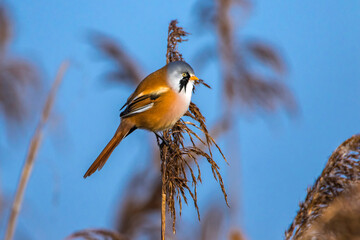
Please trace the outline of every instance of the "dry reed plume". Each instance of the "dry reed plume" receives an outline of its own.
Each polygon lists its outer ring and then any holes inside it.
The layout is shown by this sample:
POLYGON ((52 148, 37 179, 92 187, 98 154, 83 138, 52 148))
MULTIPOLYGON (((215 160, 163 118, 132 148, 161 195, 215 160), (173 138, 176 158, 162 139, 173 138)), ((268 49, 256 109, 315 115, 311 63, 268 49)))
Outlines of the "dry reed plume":
MULTIPOLYGON (((293 222, 285 234, 286 239, 301 239, 304 235, 313 225, 316 220, 323 217, 326 218, 325 213, 330 205, 340 196, 352 186, 360 181, 360 135, 354 135, 339 146, 330 157, 323 171, 312 187, 308 189, 308 192, 304 202, 300 202, 300 208, 293 222)), ((360 213, 358 212, 354 214, 359 220, 360 213)), ((344 200, 348 197, 344 196, 344 200)), ((358 209, 358 205, 354 207, 358 209)))
MULTIPOLYGON (((232 13, 236 12, 237 18, 243 20, 238 16, 246 17, 251 7, 251 1, 243 0, 217 0, 209 1, 198 1, 197 7, 202 25, 207 26, 214 30, 217 38, 217 48, 220 61, 224 87, 223 98, 228 100, 232 104, 228 104, 231 111, 237 110, 239 106, 245 106, 254 109, 264 109, 272 112, 281 106, 285 106, 289 110, 295 110, 296 104, 292 94, 282 80, 284 72, 286 71, 285 65, 280 56, 269 45, 262 41, 249 40, 240 42, 236 38, 236 27, 233 19, 235 15, 232 13)), ((212 52, 211 48, 206 48, 203 52, 212 52)), ((207 62, 210 59, 200 59, 207 62)))
POLYGON ((348 188, 327 207, 319 217, 303 235, 305 235, 299 239, 306 240, 311 240, 315 238, 317 240, 356 240, 360 239, 360 184, 357 184, 348 188))
POLYGON ((115 70, 108 73, 106 79, 112 81, 116 81, 136 85, 141 82, 142 78, 142 72, 139 67, 139 66, 135 64, 134 60, 129 56, 121 45, 110 38, 101 34, 96 33, 91 36, 91 41, 98 50, 100 50, 100 53, 110 61, 115 66, 115 70))
POLYGON ((4 118, 8 123, 15 122, 18 124, 25 120, 30 113, 31 106, 29 103, 28 99, 33 91, 38 90, 39 86, 39 76, 33 65, 27 61, 16 56, 12 56, 9 51, 10 49, 9 45, 12 39, 12 32, 13 34, 12 24, 5 9, 5 7, 0 5, 0 111, 4 113, 4 118))
POLYGON ((5 237, 5 240, 12 240, 15 231, 18 215, 21 209, 21 207, 26 188, 35 162, 36 156, 40 147, 42 141, 43 133, 43 129, 49 118, 50 114, 56 95, 56 93, 62 80, 66 70, 68 66, 68 63, 64 63, 60 66, 59 70, 47 99, 39 122, 34 134, 31 140, 26 160, 25 161, 20 178, 14 201, 12 206, 5 237))
MULTIPOLYGON (((184 115, 190 118, 194 122, 185 121, 181 119, 175 124, 173 128, 163 132, 163 137, 167 143, 166 145, 158 139, 158 144, 160 149, 162 184, 162 208, 161 213, 162 235, 162 239, 165 239, 165 204, 166 204, 173 220, 173 231, 175 234, 175 225, 176 217, 175 202, 179 202, 180 215, 182 207, 182 200, 187 203, 185 192, 189 193, 197 210, 199 221, 200 217, 197 201, 197 183, 201 181, 201 173, 197 159, 200 156, 205 158, 211 166, 214 178, 219 182, 226 202, 227 204, 227 196, 221 175, 218 166, 214 160, 211 149, 212 144, 216 147, 226 162, 226 159, 221 150, 209 133, 205 122, 205 118, 201 113, 199 108, 191 101, 188 112, 184 115), (195 144, 195 139, 205 145, 208 152, 204 151, 195 144), (193 127, 198 130, 204 135, 204 140, 194 131, 189 126, 193 127), (185 146, 184 140, 186 135, 192 144, 189 146, 185 146), (190 181, 194 187, 192 191, 188 184, 190 181), (190 172, 191 182, 188 178, 186 171, 190 172), (196 166, 196 171, 194 171, 192 164, 196 166)), ((168 63, 172 61, 183 61, 182 55, 177 51, 178 43, 182 42, 187 34, 182 28, 177 26, 177 21, 175 20, 170 23, 168 33, 168 41, 166 57, 168 63)))

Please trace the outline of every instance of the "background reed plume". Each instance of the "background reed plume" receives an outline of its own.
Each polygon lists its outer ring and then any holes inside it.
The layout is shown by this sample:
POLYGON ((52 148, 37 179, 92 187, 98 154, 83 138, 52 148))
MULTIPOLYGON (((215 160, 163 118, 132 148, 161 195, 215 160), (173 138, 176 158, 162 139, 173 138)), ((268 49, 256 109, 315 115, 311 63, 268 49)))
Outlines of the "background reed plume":
POLYGON ((199 0, 196 6, 201 24, 216 34, 217 39, 216 46, 208 46, 200 51, 203 52, 212 53, 216 48, 218 53, 207 55, 200 53, 200 60, 206 63, 215 56, 220 59, 221 69, 223 77, 222 81, 223 87, 223 98, 228 101, 226 112, 239 111, 239 107, 245 107, 256 110, 265 110, 271 112, 282 107, 292 111, 296 109, 296 103, 291 92, 284 82, 284 74, 287 70, 284 61, 274 48, 264 41, 252 39, 236 38, 238 31, 238 26, 245 21, 248 16, 252 6, 251 1, 243 0, 215 0, 209 1, 203 0, 199 0), (236 11, 237 19, 231 13, 236 11))
MULTIPOLYGON (((11 21, 6 10, 5 6, 0 4, 0 112, 2 112, 4 120, 9 124, 17 124, 22 123, 27 119, 34 109, 33 105, 29 104, 29 99, 34 98, 39 93, 40 79, 38 72, 33 64, 22 58, 11 54, 10 49, 10 44, 12 40, 13 30, 12 22, 11 21)), ((15 127, 12 131, 16 129, 15 127)))

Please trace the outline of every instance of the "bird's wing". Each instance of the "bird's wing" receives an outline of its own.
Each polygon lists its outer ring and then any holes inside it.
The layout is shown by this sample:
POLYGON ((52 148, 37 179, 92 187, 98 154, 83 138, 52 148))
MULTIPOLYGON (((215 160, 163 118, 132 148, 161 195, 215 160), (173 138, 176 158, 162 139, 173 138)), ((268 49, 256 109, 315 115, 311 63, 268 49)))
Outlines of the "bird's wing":
POLYGON ((120 115, 122 117, 128 117, 134 114, 140 113, 145 111, 149 109, 156 103, 156 99, 166 92, 170 90, 167 84, 166 79, 166 71, 165 66, 147 76, 137 87, 132 95, 128 98, 126 103, 124 105, 120 110, 125 109, 120 115))
POLYGON ((124 111, 120 113, 120 117, 125 118, 133 115, 139 113, 143 112, 151 108, 156 102, 156 101, 161 95, 169 90, 169 88, 160 88, 155 91, 149 92, 144 91, 134 97, 131 96, 125 104, 121 109, 122 109, 126 106, 125 110, 124 111))

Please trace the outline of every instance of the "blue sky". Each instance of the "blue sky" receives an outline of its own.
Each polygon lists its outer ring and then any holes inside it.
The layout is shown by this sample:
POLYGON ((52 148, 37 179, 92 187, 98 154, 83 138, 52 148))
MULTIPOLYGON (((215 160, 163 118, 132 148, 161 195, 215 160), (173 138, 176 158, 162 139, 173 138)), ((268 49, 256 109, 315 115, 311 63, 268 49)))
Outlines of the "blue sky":
MULTIPOLYGON (((16 35, 12 51, 36 62, 41 67, 48 88, 60 63, 65 59, 70 59, 72 64, 63 82, 57 100, 26 194, 23 209, 20 216, 17 237, 28 236, 34 239, 61 239, 77 230, 92 227, 113 227, 117 199, 124 193, 125 179, 133 174, 136 169, 146 168, 149 148, 144 142, 144 138, 154 137, 144 131, 137 131, 119 146, 103 170, 85 181, 81 176, 112 135, 119 122, 118 110, 131 92, 129 88, 102 84, 101 79, 109 66, 104 63, 88 41, 88 34, 94 30, 116 37, 143 67, 144 76, 164 65, 165 61, 167 26, 172 19, 177 19, 185 29, 194 34, 180 47, 185 59, 191 63, 202 42, 214 42, 213 38, 207 35, 200 41, 195 24, 194 1, 84 1, 42 1, 6 1, 11 9, 16 28, 16 35)), ((234 133, 239 140, 239 159, 229 159, 232 168, 220 162, 226 185, 231 189, 236 189, 241 196, 235 198, 241 208, 230 224, 242 227, 248 239, 280 239, 298 210, 298 202, 304 199, 307 189, 319 175, 332 151, 344 140, 359 132, 360 106, 359 94, 360 90, 360 31, 358 27, 360 20, 360 2, 327 0, 315 1, 272 1, 260 0, 255 2, 249 19, 237 36, 246 38, 263 39, 275 46, 284 58, 289 69, 286 79, 298 102, 300 110, 296 117, 290 118, 282 110, 275 115, 243 113, 238 123, 239 133, 234 133), (229 186, 229 175, 239 179, 236 185, 229 186)), ((1 183, 9 203, 13 196, 32 131, 30 127, 15 141, 7 141, 2 133, 0 139, 1 183)), ((196 74, 214 86, 212 91, 205 88, 199 89, 193 99, 208 117, 209 126, 213 123, 221 103, 217 101, 220 72, 214 62, 196 74)), ((200 211, 204 212, 211 201, 222 201, 221 191, 208 170, 204 170, 203 179, 210 179, 199 187, 200 211)), ((183 217, 188 225, 195 213, 190 204, 183 217)), ((226 151, 231 150, 221 138, 220 143, 226 151)), ((0 234, 3 235, 5 225, 3 220, 0 226, 0 234)), ((229 197, 231 203, 231 195, 236 193, 230 189, 229 197)), ((34 127, 35 121, 28 124, 34 127)))

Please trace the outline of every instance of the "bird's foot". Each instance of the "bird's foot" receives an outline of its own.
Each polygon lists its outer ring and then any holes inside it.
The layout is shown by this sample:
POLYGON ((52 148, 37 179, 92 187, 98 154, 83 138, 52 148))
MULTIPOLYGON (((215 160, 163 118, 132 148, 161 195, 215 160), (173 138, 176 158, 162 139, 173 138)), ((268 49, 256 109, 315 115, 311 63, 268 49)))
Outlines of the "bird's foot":
POLYGON ((160 135, 156 132, 153 133, 157 136, 156 137, 161 139, 162 141, 161 145, 162 144, 164 144, 168 146, 169 148, 170 145, 168 141, 163 138, 164 137, 160 135))

